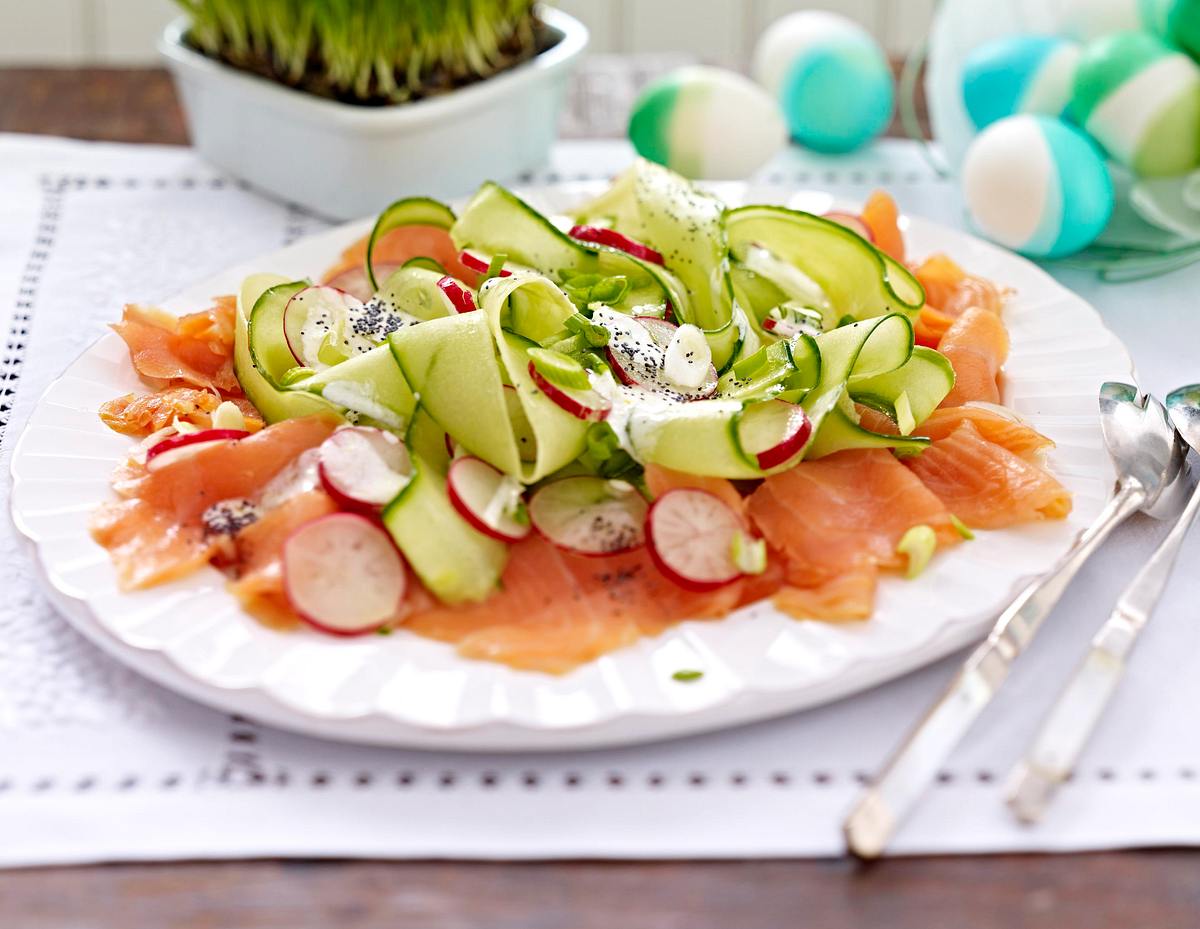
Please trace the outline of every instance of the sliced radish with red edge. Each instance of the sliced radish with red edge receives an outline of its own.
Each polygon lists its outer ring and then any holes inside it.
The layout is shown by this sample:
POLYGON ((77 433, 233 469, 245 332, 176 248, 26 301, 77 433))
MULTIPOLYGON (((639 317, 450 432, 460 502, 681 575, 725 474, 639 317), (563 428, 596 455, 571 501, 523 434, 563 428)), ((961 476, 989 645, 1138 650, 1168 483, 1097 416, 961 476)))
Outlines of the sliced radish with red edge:
POLYGON ((521 498, 522 485, 476 456, 459 457, 451 464, 447 476, 447 486, 449 498, 456 511, 476 530, 492 538, 507 542, 517 542, 528 536, 531 531, 528 514, 521 498))
POLYGON ((745 405, 738 417, 736 427, 737 442, 743 453, 754 460, 760 469, 765 471, 787 462, 802 451, 812 433, 812 424, 802 406, 779 399, 773 399, 745 405))
POLYGON ((335 513, 305 523, 291 533, 283 544, 282 563, 284 587, 289 603, 302 619, 317 629, 333 634, 347 636, 372 632, 385 625, 396 616, 406 590, 407 580, 404 564, 389 535, 374 521, 358 514, 335 513))
POLYGON ((285 307, 283 315, 284 336, 289 349, 299 365, 318 369, 322 365, 317 356, 318 348, 325 335, 334 331, 339 323, 344 323, 353 312, 362 310, 363 302, 351 294, 328 285, 306 287, 292 296, 285 307))
POLYGON ((208 429, 194 432, 177 434, 163 439, 146 450, 145 463, 147 470, 154 471, 175 464, 200 452, 209 447, 244 438, 250 434, 248 431, 232 429, 208 429))
POLYGON ((659 251, 609 228, 583 225, 577 225, 570 228, 569 235, 577 240, 614 248, 627 253, 639 259, 659 265, 664 265, 664 257, 659 251))
POLYGON ((465 288, 451 276, 447 275, 437 280, 437 286, 449 300, 459 314, 476 311, 477 307, 471 292, 465 288))
POLYGON ((537 387, 553 402, 562 409, 578 419, 594 422, 602 421, 607 418, 613 406, 609 400, 593 390, 576 390, 557 386, 541 375, 531 360, 528 366, 528 372, 537 387))
POLYGON ((632 550, 645 544, 644 528, 648 505, 640 493, 631 485, 623 481, 587 476, 563 478, 536 490, 529 503, 529 512, 534 528, 552 543, 570 552, 591 556, 604 556, 632 550))
MULTIPOLYGON (((490 260, 475 254, 464 249, 459 256, 459 260, 463 265, 471 270, 481 274, 487 272, 490 264, 490 260)), ((510 270, 502 269, 498 272, 500 277, 504 277, 511 276, 512 272, 510 270)))
POLYGON ((824 214, 824 218, 840 224, 861 236, 869 242, 874 243, 874 236, 870 228, 858 215, 840 211, 834 211, 824 214))
POLYGON ((664 493, 650 507, 646 522, 646 537, 651 558, 664 576, 684 589, 700 592, 712 590, 733 582, 743 575, 734 561, 734 539, 745 530, 741 517, 723 501, 707 491, 690 488, 677 488, 664 493))
POLYGON ((412 479, 412 464, 405 445, 393 434, 373 427, 355 426, 338 429, 323 442, 318 451, 320 479, 325 489, 341 507, 370 513, 378 511, 394 499, 412 479))
POLYGON ((681 387, 665 376, 664 369, 667 349, 679 327, 667 320, 649 316, 631 316, 607 309, 598 309, 593 312, 592 321, 608 330, 611 336, 606 347, 607 360, 617 378, 627 385, 640 387, 654 393, 680 402, 710 397, 716 392, 719 378, 716 369, 710 364, 703 384, 696 388, 681 387))

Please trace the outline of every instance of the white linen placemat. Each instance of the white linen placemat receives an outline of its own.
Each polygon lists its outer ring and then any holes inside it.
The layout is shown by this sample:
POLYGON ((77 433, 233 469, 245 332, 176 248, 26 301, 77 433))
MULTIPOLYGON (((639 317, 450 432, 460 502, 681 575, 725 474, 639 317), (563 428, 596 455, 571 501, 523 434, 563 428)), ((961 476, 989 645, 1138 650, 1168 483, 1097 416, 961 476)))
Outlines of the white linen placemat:
MULTIPOLYGON (((862 780, 874 770, 953 671, 954 658, 867 694, 782 720, 660 745, 570 755, 484 756, 360 748, 289 735, 197 706, 129 673, 78 636, 41 597, 27 554, 4 519, 0 538, 0 865, 238 856, 465 857, 470 858, 819 856, 841 853, 839 822, 862 780)), ((0 326, 8 343, 0 359, 1 505, 6 513, 11 446, 43 388, 132 300, 154 302, 221 268, 324 227, 317 217, 266 199, 208 168, 187 150, 0 136, 0 326)), ((1126 527, 1084 571, 1001 697, 962 746, 894 844, 894 853, 1062 850, 1200 842, 1200 616, 1199 541, 1189 542, 1162 607, 1133 658, 1127 681, 1076 775, 1038 830, 1014 826, 1000 803, 1001 781, 1116 594, 1164 529, 1143 518, 1126 527)), ((1147 387, 1159 392, 1200 377, 1195 352, 1199 330, 1192 306, 1200 269, 1138 284, 1100 285, 1082 274, 1062 279, 1094 302, 1131 348, 1147 387)), ((789 151, 763 173, 764 179, 859 199, 877 185, 891 189, 906 210, 961 226, 957 194, 908 143, 886 142, 857 157, 831 160, 789 151)), ((622 142, 560 144, 549 167, 528 183, 608 176, 628 162, 629 150, 622 142)))

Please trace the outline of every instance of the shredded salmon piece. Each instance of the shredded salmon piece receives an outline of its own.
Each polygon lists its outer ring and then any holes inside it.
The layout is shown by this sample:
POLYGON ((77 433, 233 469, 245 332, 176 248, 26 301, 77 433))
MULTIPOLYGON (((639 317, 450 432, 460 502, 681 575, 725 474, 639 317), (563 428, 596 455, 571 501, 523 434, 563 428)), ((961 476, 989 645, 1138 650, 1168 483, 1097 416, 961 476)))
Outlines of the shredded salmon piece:
MULTIPOLYGON (((223 401, 219 395, 210 391, 189 387, 171 387, 152 394, 128 394, 103 403, 100 408, 100 418, 110 428, 125 435, 144 437, 170 426, 176 419, 209 429, 212 424, 211 414, 223 401)), ((264 424, 260 414, 247 399, 240 397, 232 400, 243 414, 248 432, 260 431, 264 424)))
POLYGON ((878 190, 872 193, 865 204, 860 217, 871 232, 876 246, 890 256, 901 263, 905 262, 905 243, 899 227, 899 210, 893 198, 886 191, 878 190))

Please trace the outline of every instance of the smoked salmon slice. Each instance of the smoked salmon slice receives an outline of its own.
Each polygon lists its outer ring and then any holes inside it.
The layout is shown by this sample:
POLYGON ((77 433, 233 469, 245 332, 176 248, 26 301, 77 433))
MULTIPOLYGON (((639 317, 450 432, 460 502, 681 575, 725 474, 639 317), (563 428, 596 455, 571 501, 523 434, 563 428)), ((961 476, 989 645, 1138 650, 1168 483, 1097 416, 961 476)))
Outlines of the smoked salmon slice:
POLYGON ((944 439, 965 422, 971 423, 985 439, 1006 449, 1019 457, 1031 461, 1037 461, 1045 450, 1053 446, 1054 442, 1014 416, 981 406, 967 405, 939 408, 914 430, 914 434, 935 440, 944 439))
POLYGON ((914 323, 917 343, 938 349, 942 337, 958 317, 969 308, 977 307, 1000 315, 1006 295, 995 284, 983 278, 969 274, 944 254, 935 254, 911 269, 926 291, 926 302, 914 323))
POLYGON ((240 397, 242 391, 233 371, 232 361, 236 315, 235 297, 216 297, 213 308, 178 318, 159 310, 131 304, 125 306, 122 321, 111 326, 128 345, 132 362, 139 375, 159 386, 191 386, 240 397))
POLYGON ((899 211, 894 199, 884 191, 878 190, 872 193, 865 203, 860 218, 872 233, 875 246, 902 264, 905 259, 905 243, 899 227, 899 211))
POLYGON ((122 589, 141 588, 188 573, 218 554, 223 540, 206 534, 200 518, 209 507, 220 501, 251 498, 303 452, 320 444, 337 427, 336 419, 315 416, 283 421, 241 440, 206 447, 189 456, 152 471, 134 460, 120 466, 112 484, 119 499, 102 505, 93 516, 90 528, 94 539, 111 553, 122 589))
POLYGON ((973 307, 964 311, 949 328, 939 342, 938 349, 952 364, 955 374, 955 385, 941 403, 942 407, 959 406, 969 401, 982 401, 999 404, 1000 394, 997 378, 1008 355, 1009 347, 1008 333, 999 316, 985 309, 973 307))
POLYGON ((536 534, 513 546, 500 589, 484 603, 453 607, 432 604, 426 609, 417 609, 404 620, 404 627, 422 635, 454 643, 463 656, 498 661, 526 670, 560 674, 681 620, 716 618, 735 608, 741 600, 741 581, 708 593, 692 593, 675 586, 656 570, 644 548, 624 554, 595 558, 566 553, 536 534))
POLYGON ((895 549, 907 529, 923 524, 933 528, 942 547, 959 541, 946 506, 887 450, 846 450, 815 461, 804 461, 792 469, 769 477, 749 498, 748 511, 753 524, 786 561, 787 582, 794 587, 815 588, 848 573, 880 568, 901 569, 907 561, 895 549))
POLYGON ((1003 308, 1004 294, 994 283, 984 278, 969 274, 945 254, 934 254, 912 269, 925 290, 927 304, 952 318, 957 318, 968 308, 977 307, 999 315, 1003 308))
POLYGON ((1039 520, 1065 518, 1071 510, 1071 494, 1053 477, 1040 467, 1001 445, 987 439, 975 423, 967 418, 942 438, 937 439, 919 455, 906 460, 905 465, 948 509, 969 526, 984 529, 997 529, 1039 520))

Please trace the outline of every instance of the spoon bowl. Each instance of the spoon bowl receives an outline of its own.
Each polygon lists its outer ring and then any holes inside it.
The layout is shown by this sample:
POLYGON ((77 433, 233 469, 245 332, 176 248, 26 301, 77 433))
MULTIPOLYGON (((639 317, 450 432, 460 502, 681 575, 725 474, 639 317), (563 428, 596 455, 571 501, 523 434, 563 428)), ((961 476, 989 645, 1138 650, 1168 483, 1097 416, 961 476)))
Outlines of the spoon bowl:
POLYGON ((1179 508, 1174 489, 1185 484, 1185 465, 1187 452, 1165 407, 1151 396, 1142 393, 1133 385, 1117 382, 1107 382, 1101 386, 1099 401, 1102 430, 1108 450, 1116 468, 1118 486, 1136 488, 1143 496, 1142 511, 1159 519, 1172 514, 1179 508))
POLYGON ((1200 453, 1200 384, 1193 384, 1173 390, 1166 398, 1166 405, 1171 420, 1179 434, 1188 445, 1200 453))

